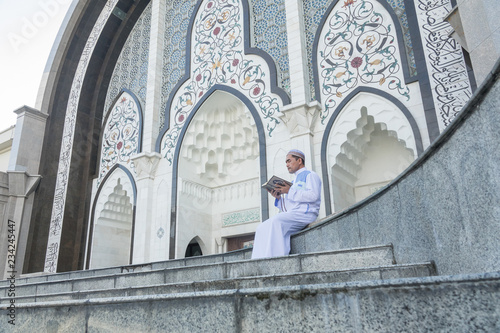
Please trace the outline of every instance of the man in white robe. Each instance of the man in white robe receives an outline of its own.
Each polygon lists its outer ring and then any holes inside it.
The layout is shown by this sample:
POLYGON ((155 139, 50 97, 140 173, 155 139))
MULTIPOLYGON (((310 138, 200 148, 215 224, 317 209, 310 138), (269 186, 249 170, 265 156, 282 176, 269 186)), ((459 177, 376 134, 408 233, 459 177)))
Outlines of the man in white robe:
POLYGON ((294 149, 287 154, 286 161, 286 166, 290 174, 296 175, 291 188, 289 185, 277 186, 275 191, 268 191, 275 199, 275 205, 281 212, 270 218, 259 225, 256 231, 253 248, 252 259, 281 256, 289 255, 290 249, 290 236, 303 229, 309 224, 316 220, 319 212, 321 197, 321 181, 319 177, 316 173, 305 168, 305 156, 301 151, 294 149))

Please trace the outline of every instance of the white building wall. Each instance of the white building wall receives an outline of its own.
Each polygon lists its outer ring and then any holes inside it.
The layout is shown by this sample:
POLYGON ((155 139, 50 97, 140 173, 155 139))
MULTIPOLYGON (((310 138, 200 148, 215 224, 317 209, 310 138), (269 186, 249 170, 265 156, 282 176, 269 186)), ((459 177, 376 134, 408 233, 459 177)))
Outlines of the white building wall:
POLYGON ((14 136, 14 132, 15 126, 12 126, 0 132, 0 172, 6 172, 8 168, 10 155, 11 150, 14 136))

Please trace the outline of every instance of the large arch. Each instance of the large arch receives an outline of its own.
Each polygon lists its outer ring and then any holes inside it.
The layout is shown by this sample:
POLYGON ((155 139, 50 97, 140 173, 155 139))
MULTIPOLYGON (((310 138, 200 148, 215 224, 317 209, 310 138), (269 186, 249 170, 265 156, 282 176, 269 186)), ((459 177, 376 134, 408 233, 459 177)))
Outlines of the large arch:
MULTIPOLYGON (((342 145, 348 141, 347 138, 348 134, 353 135, 355 129, 362 130, 357 123, 363 116, 361 112, 365 112, 367 116, 371 116, 373 124, 377 123, 386 129, 378 128, 380 130, 392 131, 388 135, 404 142, 404 146, 412 150, 414 160, 423 153, 423 145, 420 131, 415 120, 407 108, 397 99, 385 92, 369 87, 358 87, 343 100, 334 111, 327 124, 323 135, 321 147, 323 181, 326 213, 328 215, 332 213, 332 176, 331 172, 333 167, 332 158, 335 159, 342 151, 342 145), (336 140, 331 139, 335 136, 336 140)), ((406 161, 405 157, 401 160, 406 161)))
MULTIPOLYGON (((222 85, 215 85, 208 91, 198 103, 189 115, 185 125, 182 129, 179 135, 178 143, 175 149, 173 164, 172 182, 171 225, 170 227, 171 233, 169 257, 171 259, 175 258, 177 244, 176 239, 177 232, 178 212, 177 208, 178 206, 179 172, 179 164, 182 145, 191 122, 198 111, 209 98, 215 93, 219 93, 223 92, 231 95, 242 103, 249 112, 256 127, 258 139, 259 163, 258 167, 259 179, 259 184, 264 183, 267 179, 266 137, 264 127, 258 112, 253 105, 244 94, 233 88, 222 85)), ((262 220, 268 219, 269 214, 267 194, 259 186, 260 192, 260 215, 262 220)))
POLYGON ((82 239, 86 238, 91 204, 92 180, 96 173, 96 166, 106 91, 115 63, 128 36, 150 0, 133 1, 129 0, 91 1, 76 1, 65 19, 64 30, 56 41, 47 65, 43 84, 45 88, 39 105, 42 112, 49 115, 46 126, 40 164, 40 172, 45 180, 36 191, 30 227, 30 239, 26 255, 25 273, 43 271, 58 272, 82 269, 85 262, 82 239), (54 234, 58 239, 48 240, 54 234), (72 177, 67 177, 70 168, 72 177), (54 209, 46 209, 50 204, 54 209))

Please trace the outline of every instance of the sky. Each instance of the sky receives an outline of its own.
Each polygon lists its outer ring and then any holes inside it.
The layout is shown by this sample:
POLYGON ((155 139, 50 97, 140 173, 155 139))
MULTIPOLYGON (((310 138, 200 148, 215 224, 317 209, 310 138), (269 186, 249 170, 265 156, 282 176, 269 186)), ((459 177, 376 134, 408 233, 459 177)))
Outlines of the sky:
POLYGON ((0 0, 0 98, 2 102, 0 108, 0 131, 5 129, 15 124, 17 115, 13 111, 24 105, 35 107, 36 99, 43 72, 56 37, 63 20, 67 12, 72 0, 23 0, 19 1, 5 0, 0 0))

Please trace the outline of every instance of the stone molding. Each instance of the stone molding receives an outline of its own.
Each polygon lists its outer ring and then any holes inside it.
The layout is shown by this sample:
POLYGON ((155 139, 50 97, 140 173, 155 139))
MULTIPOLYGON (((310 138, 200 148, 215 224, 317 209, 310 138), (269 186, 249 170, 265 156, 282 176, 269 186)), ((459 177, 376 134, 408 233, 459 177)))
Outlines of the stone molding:
POLYGON ((145 179, 154 179, 159 163, 161 159, 161 155, 155 152, 151 153, 152 152, 143 152, 131 157, 131 159, 135 165, 135 169, 136 175, 138 181, 145 179))
POLYGON ((317 120, 321 112, 321 105, 316 101, 305 104, 301 104, 289 105, 283 107, 282 112, 281 119, 287 127, 290 133, 291 138, 307 134, 312 134, 317 120))
POLYGON ((9 179, 9 196, 26 198, 34 191, 40 182, 43 176, 37 175, 31 175, 24 171, 7 171, 9 179))
POLYGON ((18 116, 19 117, 27 115, 31 116, 33 118, 44 121, 48 118, 48 115, 38 110, 25 105, 21 107, 13 111, 13 112, 17 114, 18 116))

